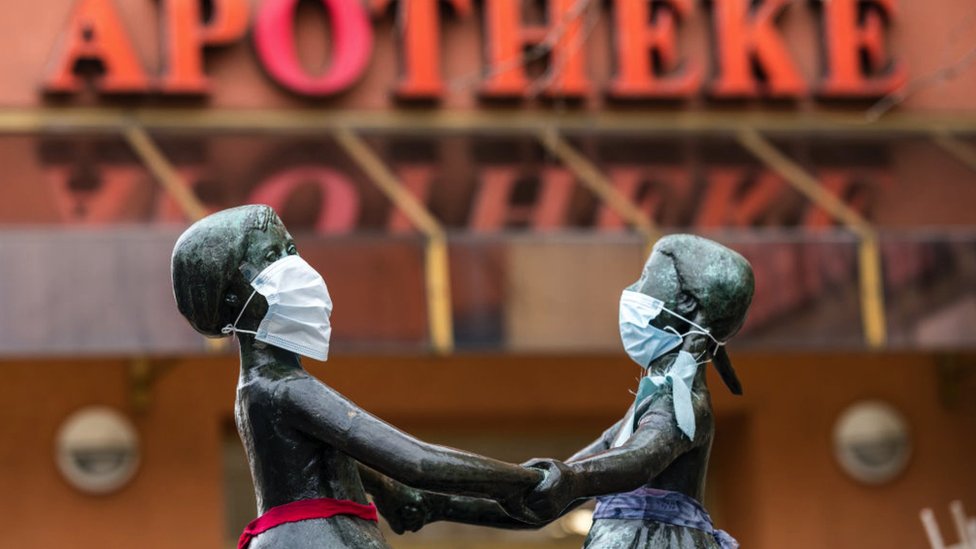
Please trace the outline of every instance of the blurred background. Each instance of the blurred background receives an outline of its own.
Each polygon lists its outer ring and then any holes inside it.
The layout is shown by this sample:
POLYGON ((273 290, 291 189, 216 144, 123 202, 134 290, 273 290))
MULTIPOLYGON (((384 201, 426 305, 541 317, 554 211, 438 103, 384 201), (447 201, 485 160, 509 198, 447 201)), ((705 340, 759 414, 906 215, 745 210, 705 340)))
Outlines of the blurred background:
MULTIPOLYGON (((195 219, 219 209, 256 202, 273 205, 297 239, 299 251, 326 279, 334 300, 332 352, 328 363, 305 362, 310 371, 369 411, 421 438, 516 462, 537 456, 568 457, 624 414, 640 373, 620 346, 616 316, 620 290, 637 278, 650 246, 662 233, 691 232, 715 239, 746 255, 756 272, 756 294, 747 323, 729 348, 746 393, 734 398, 709 371, 717 428, 705 502, 717 524, 750 548, 929 547, 920 511, 932 509, 928 524, 948 544, 959 544, 976 501, 976 14, 971 1, 845 0, 794 2, 782 0, 39 0, 8 6, 0 21, 0 158, 4 196, 0 203, 0 368, 0 518, 4 547, 230 548, 255 513, 250 476, 232 418, 238 359, 233 341, 204 341, 177 313, 168 276, 174 239, 195 219)), ((537 532, 512 533, 442 524, 388 540, 396 548, 565 548, 581 546, 589 518, 585 509, 537 532)))

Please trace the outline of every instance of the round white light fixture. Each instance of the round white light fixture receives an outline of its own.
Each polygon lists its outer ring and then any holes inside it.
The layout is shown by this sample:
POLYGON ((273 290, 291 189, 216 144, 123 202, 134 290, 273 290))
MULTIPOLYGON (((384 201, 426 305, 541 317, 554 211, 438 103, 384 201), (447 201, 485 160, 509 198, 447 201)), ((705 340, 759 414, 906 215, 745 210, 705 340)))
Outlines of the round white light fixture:
POLYGON ((93 406, 81 409, 70 415, 63 423, 58 432, 56 440, 56 460, 59 470, 71 485, 86 493, 103 494, 118 490, 132 478, 139 465, 139 440, 137 432, 128 418, 111 408, 93 406))
POLYGON ((842 469, 856 480, 869 484, 880 484, 890 481, 906 468, 911 454, 911 441, 907 424, 899 412, 887 403, 879 401, 862 401, 852 405, 843 412, 835 423, 834 432, 834 447, 835 455, 842 469))

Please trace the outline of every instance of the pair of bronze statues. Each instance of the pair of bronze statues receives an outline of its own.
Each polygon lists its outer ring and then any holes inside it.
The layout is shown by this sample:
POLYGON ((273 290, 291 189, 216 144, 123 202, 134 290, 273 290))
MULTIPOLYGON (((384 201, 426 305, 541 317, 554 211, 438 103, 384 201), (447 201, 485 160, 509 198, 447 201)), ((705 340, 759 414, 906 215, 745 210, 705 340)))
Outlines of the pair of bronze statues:
POLYGON ((753 276, 748 262, 735 252, 712 241, 689 235, 671 235, 658 241, 638 280, 623 292, 620 305, 621 338, 630 357, 647 370, 627 415, 592 443, 565 461, 538 459, 519 466, 451 448, 425 443, 369 414, 303 369, 298 355, 325 359, 329 348, 331 300, 322 278, 298 256, 291 236, 271 207, 252 205, 217 212, 192 225, 176 243, 172 259, 172 279, 178 308, 195 330, 211 338, 236 334, 240 346, 241 366, 235 409, 237 426, 248 455, 260 514, 241 537, 240 548, 388 548, 376 523, 377 507, 397 533, 442 520, 504 528, 537 528, 552 521, 588 499, 598 498, 593 524, 585 548, 734 548, 736 542, 715 527, 700 504, 715 425, 703 365, 712 360, 733 393, 741 388, 722 345, 740 329, 753 294, 753 276))

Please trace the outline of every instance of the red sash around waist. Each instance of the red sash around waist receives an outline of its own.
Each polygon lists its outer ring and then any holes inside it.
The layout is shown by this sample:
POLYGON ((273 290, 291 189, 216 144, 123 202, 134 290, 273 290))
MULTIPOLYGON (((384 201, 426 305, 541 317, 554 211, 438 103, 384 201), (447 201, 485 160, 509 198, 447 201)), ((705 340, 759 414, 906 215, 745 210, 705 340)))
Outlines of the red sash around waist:
POLYGON ((246 549, 252 539, 265 531, 286 523, 315 519, 327 518, 339 515, 349 515, 375 522, 379 520, 376 508, 373 504, 364 505, 352 501, 327 498, 300 500, 271 508, 259 517, 248 524, 241 536, 238 543, 238 549, 246 549))

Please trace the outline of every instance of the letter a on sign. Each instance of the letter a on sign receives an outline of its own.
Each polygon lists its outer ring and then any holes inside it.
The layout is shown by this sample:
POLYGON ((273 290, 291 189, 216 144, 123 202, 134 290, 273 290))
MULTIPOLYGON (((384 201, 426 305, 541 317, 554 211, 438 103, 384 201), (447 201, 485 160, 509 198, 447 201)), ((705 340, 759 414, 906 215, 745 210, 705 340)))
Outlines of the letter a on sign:
POLYGON ((71 93, 81 91, 82 79, 76 72, 79 61, 91 61, 101 65, 102 73, 94 85, 98 91, 108 93, 131 93, 148 91, 149 82, 129 37, 111 0, 79 0, 72 12, 61 42, 56 49, 51 66, 43 82, 44 91, 59 93, 71 93))

